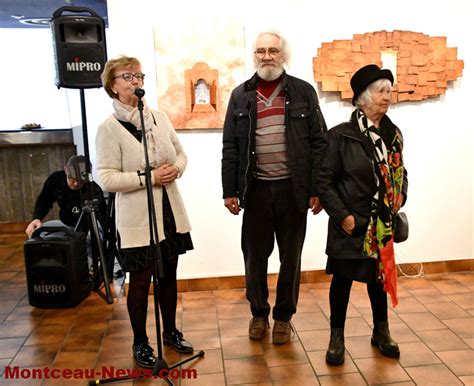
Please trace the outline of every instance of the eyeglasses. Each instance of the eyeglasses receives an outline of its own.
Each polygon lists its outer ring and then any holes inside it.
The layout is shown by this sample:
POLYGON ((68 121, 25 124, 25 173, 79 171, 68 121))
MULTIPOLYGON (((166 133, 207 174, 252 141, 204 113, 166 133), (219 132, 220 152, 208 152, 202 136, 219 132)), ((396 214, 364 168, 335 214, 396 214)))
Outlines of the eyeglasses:
POLYGON ((270 57, 274 58, 280 54, 280 49, 273 47, 267 49, 263 48, 257 48, 254 52, 257 58, 262 59, 264 58, 267 53, 270 57))
POLYGON ((113 78, 114 79, 121 77, 123 79, 128 82, 130 82, 132 81, 134 77, 139 81, 143 81, 145 77, 145 74, 141 73, 135 73, 137 74, 129 73, 123 73, 118 75, 113 78))

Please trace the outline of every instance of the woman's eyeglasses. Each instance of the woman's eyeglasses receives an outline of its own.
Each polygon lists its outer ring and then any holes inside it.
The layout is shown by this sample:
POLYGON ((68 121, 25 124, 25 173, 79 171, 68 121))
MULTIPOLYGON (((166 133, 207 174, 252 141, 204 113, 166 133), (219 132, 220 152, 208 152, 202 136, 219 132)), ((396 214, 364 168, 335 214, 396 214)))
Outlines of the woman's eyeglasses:
POLYGON ((145 74, 141 73, 135 73, 137 74, 129 73, 121 73, 123 74, 116 75, 113 79, 119 78, 120 77, 126 81, 130 82, 132 81, 134 77, 139 81, 143 81, 145 77, 145 74))

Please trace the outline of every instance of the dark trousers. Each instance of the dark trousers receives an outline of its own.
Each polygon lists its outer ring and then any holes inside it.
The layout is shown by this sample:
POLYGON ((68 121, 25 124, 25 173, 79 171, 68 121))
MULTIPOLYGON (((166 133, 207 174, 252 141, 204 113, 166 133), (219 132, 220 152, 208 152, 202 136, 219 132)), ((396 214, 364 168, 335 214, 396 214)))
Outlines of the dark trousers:
POLYGON ((299 292, 301 261, 301 254, 305 236, 307 212, 302 212, 298 209, 295 198, 291 178, 286 180, 270 181, 257 180, 248 195, 243 216, 242 235, 241 242, 245 265, 246 283, 246 296, 250 303, 252 315, 256 317, 268 317, 270 313, 270 306, 268 302, 268 292, 267 277, 268 259, 274 249, 275 236, 279 250, 280 267, 277 285, 276 303, 273 309, 273 319, 283 321, 289 321, 296 310, 299 292))
MULTIPOLYGON (((334 274, 331 282, 330 291, 330 305, 331 315, 330 320, 331 324, 331 328, 344 328, 345 324, 347 308, 349 302, 350 292, 353 280, 334 274)), ((383 283, 375 283, 373 284, 367 284, 367 290, 371 304, 374 325, 379 322, 385 322, 388 320, 387 301, 387 295, 383 288, 383 283)))

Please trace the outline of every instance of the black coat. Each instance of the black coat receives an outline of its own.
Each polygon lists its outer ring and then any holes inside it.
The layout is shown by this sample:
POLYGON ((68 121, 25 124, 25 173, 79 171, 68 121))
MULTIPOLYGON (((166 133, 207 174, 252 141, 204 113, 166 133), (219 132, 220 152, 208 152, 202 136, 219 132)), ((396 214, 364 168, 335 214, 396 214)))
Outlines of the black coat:
MULTIPOLYGON (((316 176, 321 158, 326 144, 324 134, 328 130, 320 109, 317 95, 313 87, 309 83, 284 73, 282 77, 282 88, 286 93, 285 118, 287 148, 295 197, 301 211, 307 211, 310 196, 316 196, 316 176)), ((259 77, 255 74, 252 78, 240 85, 232 92, 225 119, 223 137, 222 174, 223 198, 239 197, 241 207, 245 207, 245 200, 253 179, 256 166, 255 137, 257 114, 256 93, 259 77)))
MULTIPOLYGON (((361 132, 354 112, 349 122, 342 123, 328 131, 327 136, 328 144, 321 165, 317 180, 318 195, 325 210, 329 216, 328 232, 326 252, 330 258, 342 258, 359 259, 368 257, 362 253, 363 244, 371 213, 371 203, 377 188, 375 176, 371 145, 368 138, 361 132), (356 226, 351 236, 347 234, 340 225, 341 221, 351 214, 355 217, 356 226)), ((380 123, 383 137, 383 130, 395 130, 401 133, 398 127, 385 114, 380 123)), ((408 184, 407 173, 405 168, 402 191, 406 202, 408 184)))

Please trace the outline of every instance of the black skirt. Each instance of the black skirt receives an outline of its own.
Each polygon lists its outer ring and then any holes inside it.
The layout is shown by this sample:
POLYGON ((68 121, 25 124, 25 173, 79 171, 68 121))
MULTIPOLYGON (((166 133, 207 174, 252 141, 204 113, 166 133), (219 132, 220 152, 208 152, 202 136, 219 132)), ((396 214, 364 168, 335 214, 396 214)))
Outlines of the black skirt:
POLYGON ((377 283, 378 279, 378 259, 373 258, 357 259, 340 259, 328 257, 326 268, 326 274, 335 274, 344 278, 366 283, 373 284, 377 283))
MULTIPOLYGON (((177 259, 178 255, 186 253, 186 251, 194 249, 190 233, 180 234, 176 232, 176 225, 166 189, 163 186, 163 222, 165 239, 159 243, 159 246, 163 263, 170 262, 177 259)), ((130 272, 138 271, 149 267, 152 262, 152 258, 150 254, 149 246, 132 248, 119 248, 118 259, 123 271, 130 272)))

